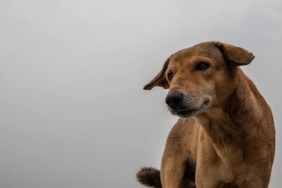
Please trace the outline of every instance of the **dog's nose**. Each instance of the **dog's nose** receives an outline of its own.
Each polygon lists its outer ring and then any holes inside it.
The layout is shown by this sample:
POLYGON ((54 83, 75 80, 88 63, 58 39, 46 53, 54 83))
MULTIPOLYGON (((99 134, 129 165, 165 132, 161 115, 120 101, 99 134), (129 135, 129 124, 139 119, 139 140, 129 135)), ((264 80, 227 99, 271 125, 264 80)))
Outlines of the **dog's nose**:
POLYGON ((182 95, 184 94, 176 90, 173 90, 171 91, 167 94, 166 99, 165 101, 168 106, 173 109, 177 109, 177 107, 181 105, 183 98, 184 95, 182 95))

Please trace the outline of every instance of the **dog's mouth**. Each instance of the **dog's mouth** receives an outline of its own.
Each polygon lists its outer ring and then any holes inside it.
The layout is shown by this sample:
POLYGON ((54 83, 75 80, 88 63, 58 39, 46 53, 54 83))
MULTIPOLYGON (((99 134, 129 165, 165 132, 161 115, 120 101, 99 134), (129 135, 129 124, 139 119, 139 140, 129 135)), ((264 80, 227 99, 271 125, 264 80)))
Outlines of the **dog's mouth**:
POLYGON ((177 109, 173 109, 169 108, 169 111, 174 115, 176 115, 182 118, 187 118, 194 115, 198 114, 205 111, 210 105, 211 103, 211 99, 207 99, 202 103, 203 104, 199 106, 201 107, 189 107, 177 109))
POLYGON ((199 110, 197 109, 188 109, 186 110, 178 111, 177 110, 176 115, 181 116, 189 116, 194 114, 199 110))
POLYGON ((196 114, 200 109, 192 109, 178 110, 170 109, 169 107, 169 111, 174 115, 176 115, 183 118, 186 118, 196 114))

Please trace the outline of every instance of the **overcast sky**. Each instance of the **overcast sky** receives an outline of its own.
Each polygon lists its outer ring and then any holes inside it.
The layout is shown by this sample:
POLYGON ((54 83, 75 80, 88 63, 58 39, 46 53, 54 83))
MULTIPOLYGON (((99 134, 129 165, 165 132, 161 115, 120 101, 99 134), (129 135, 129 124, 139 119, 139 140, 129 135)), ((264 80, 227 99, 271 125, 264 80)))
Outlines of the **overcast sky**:
POLYGON ((271 188, 281 188, 282 161, 281 130, 279 125, 282 121, 281 78, 282 63, 281 59, 282 41, 282 1, 278 0, 220 0, 214 1, 164 0, 82 0, 78 1, 70 0, 0 0, 0 167, 0 188, 107 188, 111 187, 124 188, 142 188, 136 181, 135 174, 143 166, 153 166, 159 168, 162 152, 167 135, 176 118, 168 114, 164 101, 166 92, 159 88, 149 92, 141 90, 143 86, 155 76, 168 56, 174 52, 203 41, 216 40, 237 45, 252 51, 256 57, 252 63, 244 69, 260 90, 272 108, 276 124, 277 136, 277 145, 275 162, 272 174, 271 188))

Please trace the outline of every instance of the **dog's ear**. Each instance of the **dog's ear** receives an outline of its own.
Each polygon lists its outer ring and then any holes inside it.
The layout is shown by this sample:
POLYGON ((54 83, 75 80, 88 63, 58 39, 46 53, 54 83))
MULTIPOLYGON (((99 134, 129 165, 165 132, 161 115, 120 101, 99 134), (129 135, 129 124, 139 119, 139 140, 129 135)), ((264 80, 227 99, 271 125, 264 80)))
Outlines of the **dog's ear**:
POLYGON ((165 73, 167 69, 168 65, 170 59, 168 58, 164 64, 162 69, 158 74, 152 81, 145 85, 143 89, 146 90, 150 90, 154 87, 157 86, 162 87, 166 89, 169 87, 169 84, 165 76, 165 73))
POLYGON ((220 42, 215 42, 215 46, 220 50, 224 57, 231 65, 236 66, 248 65, 254 59, 254 55, 246 50, 242 48, 234 46, 229 44, 225 44, 220 42))

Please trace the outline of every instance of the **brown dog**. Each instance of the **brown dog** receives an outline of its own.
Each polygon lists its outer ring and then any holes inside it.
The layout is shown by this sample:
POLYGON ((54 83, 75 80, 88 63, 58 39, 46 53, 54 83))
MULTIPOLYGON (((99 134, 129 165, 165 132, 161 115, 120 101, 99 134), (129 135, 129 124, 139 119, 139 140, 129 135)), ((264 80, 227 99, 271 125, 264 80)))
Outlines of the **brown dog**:
POLYGON ((242 71, 238 66, 250 64, 254 57, 251 53, 239 47, 218 42, 205 42, 177 52, 169 57, 159 74, 143 88, 149 90, 158 85, 169 90, 165 100, 171 113, 180 117, 169 134, 163 155, 160 174, 157 170, 150 168, 144 168, 137 175, 141 182, 151 186, 167 188, 188 188, 192 187, 203 188, 267 188, 269 183, 274 156, 275 146, 275 132, 273 120, 270 108, 253 83, 242 71))

